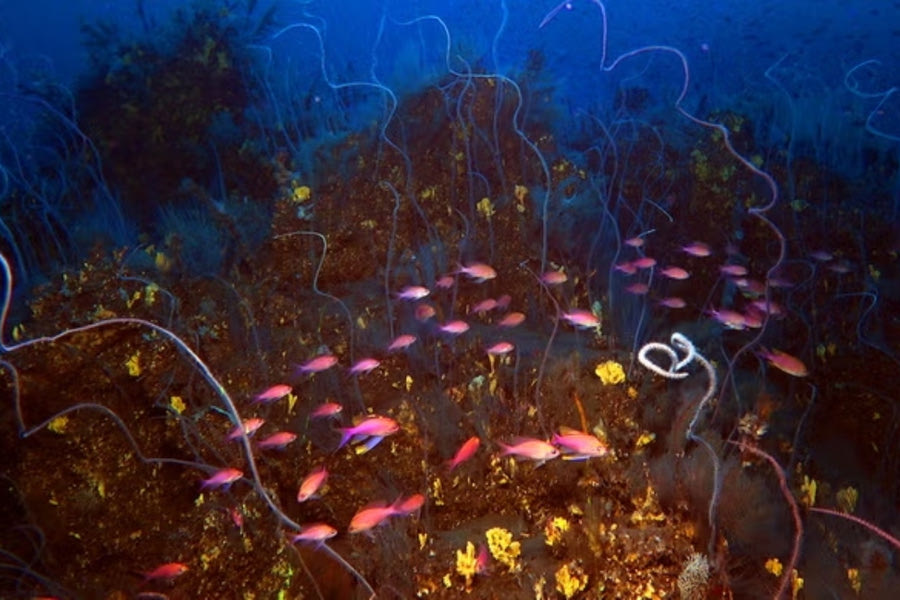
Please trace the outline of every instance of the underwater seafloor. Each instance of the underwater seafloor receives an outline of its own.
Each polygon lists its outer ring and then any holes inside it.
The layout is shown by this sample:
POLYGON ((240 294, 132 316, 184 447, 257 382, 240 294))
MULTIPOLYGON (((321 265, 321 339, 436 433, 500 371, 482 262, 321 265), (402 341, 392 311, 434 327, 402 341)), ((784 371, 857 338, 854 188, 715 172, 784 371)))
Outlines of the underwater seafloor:
MULTIPOLYGON (((884 198, 858 203, 870 182, 896 178, 896 154, 878 154, 855 181, 781 147, 759 148, 752 116, 724 110, 687 119, 640 82, 620 80, 613 116, 576 114, 577 130, 560 132, 552 79, 536 53, 522 71, 504 75, 461 61, 426 88, 397 97, 369 81, 341 87, 326 76, 292 96, 260 63, 257 38, 250 53, 226 11, 198 10, 175 19, 164 49, 147 42, 120 41, 113 30, 89 30, 100 75, 81 84, 78 117, 60 115, 67 101, 45 90, 20 91, 62 135, 49 139, 67 150, 53 154, 69 171, 19 169, 6 191, 20 213, 45 199, 29 178, 71 177, 66 193, 100 206, 97 189, 118 189, 125 214, 147 223, 157 201, 164 216, 126 245, 105 242, 45 279, 30 278, 31 295, 4 314, 2 444, 0 597, 7 598, 608 598, 890 598, 899 585, 897 551, 900 440, 897 222, 884 198), (595 436, 598 456, 516 460, 501 451, 521 437, 550 441, 569 428, 595 436), (400 427, 369 450, 357 438, 340 448, 341 432, 369 413, 394 419, 400 427), (391 515, 370 530, 350 533, 347 526, 363 506, 412 498, 423 494, 423 506, 391 515), (296 501, 300 482, 319 466, 329 471, 325 486, 303 503, 296 501), (322 544, 291 539, 313 522, 338 530, 322 544), (481 441, 475 454, 451 470, 447 463, 473 435, 481 441), (239 418, 266 421, 253 435, 227 439, 239 418), (275 384, 289 385, 292 393, 266 403, 254 398, 275 384), (259 441, 279 431, 296 434, 284 447, 262 448, 259 441), (202 486, 229 466, 241 472, 229 486, 202 486), (173 562, 187 568, 169 576, 143 575, 173 562), (381 362, 369 372, 347 372, 362 357, 381 362), (341 405, 335 417, 313 416, 326 401, 341 405), (387 350, 400 334, 416 337, 408 347, 387 350), (655 374, 638 359, 639 351, 666 374, 655 374), (358 103, 366 109, 362 122, 347 117, 358 103), (468 330, 440 330, 459 319, 468 330)), ((26 276, 14 254, 34 268, 61 254, 47 239, 69 240, 60 222, 47 218, 5 241, 8 275, 26 276)), ((5 138, 4 159, 23 156, 5 138)))

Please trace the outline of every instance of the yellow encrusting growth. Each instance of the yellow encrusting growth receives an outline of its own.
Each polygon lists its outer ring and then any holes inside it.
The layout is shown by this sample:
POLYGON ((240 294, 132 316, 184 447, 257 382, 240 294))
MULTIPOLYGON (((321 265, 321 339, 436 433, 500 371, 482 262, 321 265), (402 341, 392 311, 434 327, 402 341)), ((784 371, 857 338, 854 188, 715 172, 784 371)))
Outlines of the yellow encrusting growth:
POLYGON ((520 570, 521 566, 518 560, 521 552, 520 543, 512 540, 512 534, 507 530, 499 527, 495 527, 485 532, 489 550, 493 558, 508 568, 510 572, 515 572, 520 570))
POLYGON ((555 572, 556 590, 564 596, 568 600, 585 589, 588 583, 588 575, 579 567, 574 563, 567 563, 555 572))
POLYGON ((836 494, 836 499, 838 507, 844 513, 854 513, 858 501, 859 495, 858 491, 850 485, 848 487, 840 489, 836 494))
POLYGON ((465 586, 468 591, 471 587, 473 578, 478 569, 478 562, 474 545, 471 541, 467 542, 465 553, 461 550, 456 551, 456 571, 465 578, 465 586))
POLYGON ((182 414, 186 407, 186 405, 183 400, 180 396, 174 395, 170 397, 170 405, 173 410, 178 414, 182 414))
POLYGON ((478 202, 477 207, 478 212, 487 220, 490 221, 492 216, 495 214, 495 209, 493 204, 488 197, 484 197, 478 202))
POLYGON ((624 382, 626 378, 624 370, 621 364, 610 360, 597 365, 595 369, 595 374, 600 378, 603 385, 612 385, 622 383, 624 382))
POLYGON ((815 505, 817 489, 817 484, 816 480, 804 475, 803 479, 803 483, 801 486, 801 495, 800 499, 803 505, 807 507, 811 507, 815 505))
POLYGON ((67 416, 63 415, 55 418, 48 424, 48 429, 53 432, 61 435, 61 434, 65 433, 69 420, 67 416))
POLYGON ((292 198, 294 202, 301 203, 307 201, 311 196, 311 190, 308 186, 302 185, 297 185, 295 182, 292 186, 292 198))
POLYGON ((140 364, 140 351, 137 351, 127 360, 125 365, 128 371, 129 375, 133 377, 137 377, 141 375, 142 370, 140 364))
POLYGON ((847 577, 851 587, 857 595, 861 590, 862 583, 859 569, 855 568, 847 568, 847 577))
POLYGON ((562 540, 563 534, 570 529, 570 523, 565 517, 555 517, 549 520, 545 528, 545 543, 549 546, 553 546, 557 544, 562 540))

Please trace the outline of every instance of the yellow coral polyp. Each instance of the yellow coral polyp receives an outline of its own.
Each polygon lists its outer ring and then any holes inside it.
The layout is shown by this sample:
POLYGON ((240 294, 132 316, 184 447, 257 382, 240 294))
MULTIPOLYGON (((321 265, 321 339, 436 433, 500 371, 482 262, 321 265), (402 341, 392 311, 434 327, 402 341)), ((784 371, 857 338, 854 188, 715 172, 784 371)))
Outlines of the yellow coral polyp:
POLYGON ((614 361, 610 360, 597 365, 595 369, 595 374, 600 378, 603 385, 612 385, 625 382, 626 377, 622 365, 614 361))
POLYGON ((581 570, 576 564, 565 564, 555 573, 556 585, 556 590, 568 600, 585 589, 588 583, 588 575, 581 570))
POLYGON ((475 545, 471 542, 467 542, 465 553, 461 550, 456 551, 456 571, 465 578, 466 589, 470 589, 473 578, 477 573, 478 567, 478 562, 475 550, 475 545))
POLYGON ((510 572, 518 571, 520 567, 518 559, 521 552, 521 548, 520 543, 512 540, 512 533, 505 529, 499 527, 495 527, 486 531, 486 537, 489 551, 494 559, 508 568, 510 572))
POLYGON ((311 190, 308 186, 302 185, 294 185, 292 191, 292 198, 294 201, 299 203, 307 201, 311 196, 311 190))
POLYGON ((553 519, 549 520, 545 529, 545 543, 549 546, 553 546, 557 544, 562 540, 563 534, 570 529, 570 524, 568 520, 563 517, 554 517, 553 519))
POLYGON ((63 415, 55 418, 48 424, 48 429, 53 432, 62 435, 66 430, 69 420, 67 416, 63 415))
POLYGON ((494 205, 488 197, 484 197, 478 202, 477 207, 478 212, 487 220, 490 221, 492 216, 495 212, 494 205))
POLYGON ((128 371, 129 375, 133 377, 137 377, 141 375, 142 370, 140 364, 140 351, 138 351, 128 359, 125 365, 128 371))

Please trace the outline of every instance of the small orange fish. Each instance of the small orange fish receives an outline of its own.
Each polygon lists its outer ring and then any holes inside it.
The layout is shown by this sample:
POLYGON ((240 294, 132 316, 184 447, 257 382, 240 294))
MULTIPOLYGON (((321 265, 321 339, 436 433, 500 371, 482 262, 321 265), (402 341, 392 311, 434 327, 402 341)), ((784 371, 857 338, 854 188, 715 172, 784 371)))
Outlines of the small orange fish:
POLYGON ((670 279, 677 280, 685 280, 690 277, 690 273, 684 269, 680 267, 674 266, 670 266, 665 268, 660 271, 660 274, 670 279))
POLYGON ((334 417, 340 413, 343 408, 340 404, 333 402, 324 402, 315 408, 310 414, 310 419, 330 417, 334 417))
POLYGON ((464 442, 452 458, 447 463, 448 472, 452 472, 455 468, 472 457, 477 451, 480 445, 480 441, 477 436, 473 436, 464 442))
POLYGON ((577 328, 588 329, 598 328, 600 325, 600 321, 592 312, 581 309, 574 309, 571 311, 561 314, 561 317, 577 328))
POLYGON ((547 442, 539 439, 521 437, 514 440, 512 444, 499 443, 502 449, 502 456, 512 455, 524 459, 532 460, 537 462, 539 466, 548 460, 554 459, 560 455, 559 449, 547 442))
POLYGON ((254 401, 261 403, 269 403, 280 399, 288 395, 292 390, 291 386, 284 384, 276 384, 263 391, 255 396, 254 401))
POLYGON ((405 349, 407 348, 417 341, 417 337, 410 334, 401 334, 394 339, 387 348, 387 351, 392 351, 405 349))
POLYGON ((696 257, 707 257, 711 255, 711 249, 706 243, 697 241, 681 247, 681 250, 690 255, 696 257))
POLYGON ((515 349, 515 347, 512 343, 505 341, 501 341, 494 344, 486 349, 487 354, 491 356, 501 356, 507 354, 515 349))
POLYGON ((648 269, 655 266, 657 262, 654 258, 645 256, 632 261, 632 265, 638 269, 648 269))
POLYGON ((299 366, 297 370, 299 374, 313 374, 321 372, 331 368, 336 365, 338 361, 337 357, 329 354, 324 354, 315 357, 299 366))
POLYGON ((254 434, 265 422, 265 420, 260 418, 251 418, 243 421, 242 426, 236 426, 231 430, 227 436, 227 440, 236 440, 241 438, 241 430, 248 437, 254 434))
POLYGON ((313 497, 326 482, 329 474, 324 466, 318 466, 310 472, 300 485, 297 497, 297 501, 301 503, 313 497))
POLYGON ((565 460, 577 461, 584 460, 595 457, 602 457, 609 453, 609 448, 600 440, 596 437, 590 434, 567 427, 562 426, 558 433, 554 434, 552 441, 553 444, 560 448, 565 460))
POLYGON ((521 324, 525 319, 525 315, 520 312, 511 312, 504 316, 497 324, 498 326, 506 328, 512 328, 517 326, 521 324))
POLYGON ((327 540, 334 537, 338 532, 335 528, 325 523, 311 523, 303 526, 298 533, 291 537, 292 543, 302 542, 307 543, 313 543, 318 546, 322 544, 327 540))
POLYGON ((290 443, 296 440, 297 436, 295 433, 285 431, 281 431, 271 435, 257 443, 258 447, 264 449, 283 449, 290 443))
POLYGON ((459 266, 457 273, 461 273, 466 275, 470 278, 479 283, 496 278, 497 274, 495 270, 487 264, 481 263, 474 263, 464 266, 459 266))
POLYGON ((425 496, 419 492, 404 499, 398 500, 396 504, 397 510, 397 514, 407 516, 419 510, 425 504, 425 496))
POLYGON ((808 374, 808 370, 804 363, 799 359, 791 355, 778 350, 769 350, 765 348, 761 348, 757 354, 769 362, 774 367, 790 375, 797 377, 806 377, 808 374))
POLYGON ((163 564, 148 572, 141 573, 144 577, 145 582, 162 579, 171 580, 185 573, 189 570, 188 566, 182 563, 173 562, 163 564))
POLYGON ((561 270, 557 270, 553 271, 548 271, 542 274, 540 280, 546 285, 559 285, 565 283, 568 279, 566 273, 561 270))
POLYGON ((227 490, 232 483, 243 477, 243 472, 234 468, 225 468, 216 472, 209 478, 202 481, 201 489, 215 489, 220 487, 224 487, 227 490))
POLYGON ((357 512, 352 518, 347 531, 352 534, 368 531, 384 522, 391 517, 400 514, 398 509, 402 499, 398 499, 394 504, 390 505, 380 502, 367 505, 357 511, 357 512))
POLYGON ((470 326, 465 322, 461 320, 454 320, 438 327, 441 332, 442 332, 452 336, 460 335, 469 330, 470 326))

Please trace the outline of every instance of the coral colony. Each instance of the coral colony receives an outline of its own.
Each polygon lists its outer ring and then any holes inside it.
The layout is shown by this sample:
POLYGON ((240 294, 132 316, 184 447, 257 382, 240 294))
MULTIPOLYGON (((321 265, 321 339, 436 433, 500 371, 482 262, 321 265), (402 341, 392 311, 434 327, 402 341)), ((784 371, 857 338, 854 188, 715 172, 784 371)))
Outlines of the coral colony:
MULTIPOLYGON (((790 143, 752 135, 768 125, 698 100, 688 54, 670 45, 641 46, 613 56, 607 40, 618 10, 597 0, 566 1, 531 14, 530 34, 555 37, 581 19, 592 22, 594 78, 603 89, 590 111, 564 109, 540 51, 510 73, 498 68, 511 11, 537 10, 493 1, 491 50, 479 58, 445 15, 380 12, 367 64, 344 70, 334 13, 307 2, 263 11, 210 1, 176 12, 168 26, 141 15, 147 37, 126 36, 113 26, 85 26, 93 70, 76 93, 36 82, 5 52, 5 123, 0 160, 3 298, 0 339, 5 386, 0 596, 7 598, 762 598, 889 597, 898 589, 899 401, 896 391, 900 332, 888 293, 900 274, 889 214, 803 204, 852 185, 790 143), (409 85, 383 65, 413 70, 428 81, 409 85)), ((859 124, 871 145, 898 143, 884 112, 897 109, 893 91, 878 92, 878 60, 846 65, 844 87, 856 102, 872 102, 859 124)), ((764 76, 785 91, 788 65, 779 61, 764 76)), ((887 178, 888 161, 875 164, 866 176, 887 178)), ((805 123, 791 104, 791 127, 805 123)))

